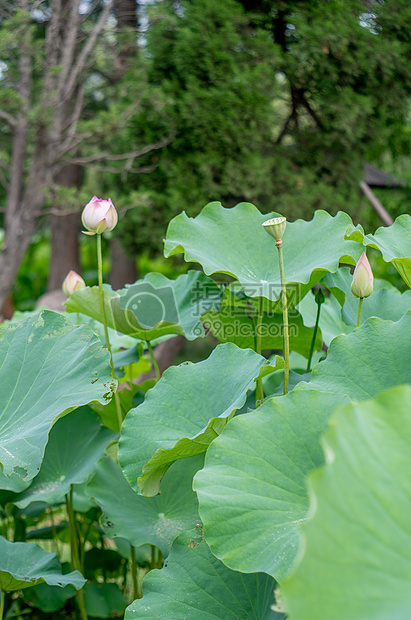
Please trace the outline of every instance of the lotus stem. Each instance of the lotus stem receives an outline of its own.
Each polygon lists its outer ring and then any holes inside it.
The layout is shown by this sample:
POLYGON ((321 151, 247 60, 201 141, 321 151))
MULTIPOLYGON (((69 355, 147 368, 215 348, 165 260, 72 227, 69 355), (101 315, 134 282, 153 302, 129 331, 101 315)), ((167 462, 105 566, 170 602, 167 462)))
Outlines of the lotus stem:
MULTIPOLYGON (((97 234, 97 248, 98 270, 98 278, 100 297, 101 312, 107 349, 108 349, 110 362, 111 372, 113 379, 116 379, 112 356, 111 348, 109 339, 105 309, 104 302, 103 279, 102 256, 101 234, 97 234)), ((117 390, 114 395, 119 428, 120 431, 121 429, 123 419, 121 409, 120 399, 117 390)))
POLYGON ((1 590, 0 593, 0 620, 3 620, 4 609, 5 601, 5 591, 1 590))
POLYGON ((160 369, 159 368, 158 364, 154 355, 153 349, 150 341, 147 341, 147 345, 151 360, 152 364, 152 368, 155 370, 156 378, 157 383, 161 377, 160 369))
MULTIPOLYGON (((77 570, 81 573, 83 572, 79 556, 78 541, 75 520, 75 514, 73 508, 73 485, 70 485, 70 491, 68 495, 66 495, 66 507, 69 524, 70 538, 71 566, 72 570, 77 570)), ((80 613, 82 620, 88 620, 84 599, 83 589, 77 590, 77 596, 79 605, 80 613)))
POLYGON ((139 598, 139 592, 137 574, 137 566, 135 549, 134 545, 130 544, 131 566, 131 570, 133 589, 133 600, 139 598))
POLYGON ((358 310, 356 327, 359 327, 360 323, 362 309, 363 299, 365 298, 361 297, 359 299, 359 306, 358 310))
MULTIPOLYGON (((264 298, 260 297, 258 301, 258 310, 256 326, 255 331, 256 352, 261 356, 262 342, 262 335, 261 331, 263 319, 263 312, 264 298)), ((262 404, 264 400, 264 393, 263 389, 262 380, 261 378, 257 380, 256 391, 256 408, 262 404)))
POLYGON ((324 301, 324 296, 320 288, 317 292, 315 300, 317 304, 317 311, 315 324, 313 334, 307 366, 306 373, 310 372, 311 368, 311 363, 315 345, 316 338, 318 330, 322 304, 324 301))
POLYGON ((53 540, 53 544, 54 550, 58 558, 60 559, 60 553, 58 545, 57 533, 54 520, 53 513, 53 508, 51 505, 49 508, 49 513, 50 517, 52 534, 53 540))
POLYGON ((284 348, 284 361, 285 365, 284 370, 284 395, 288 393, 289 377, 289 336, 288 315, 287 294, 285 278, 284 263, 282 247, 282 239, 276 241, 276 246, 278 251, 280 271, 281 287, 281 295, 283 318, 284 348))

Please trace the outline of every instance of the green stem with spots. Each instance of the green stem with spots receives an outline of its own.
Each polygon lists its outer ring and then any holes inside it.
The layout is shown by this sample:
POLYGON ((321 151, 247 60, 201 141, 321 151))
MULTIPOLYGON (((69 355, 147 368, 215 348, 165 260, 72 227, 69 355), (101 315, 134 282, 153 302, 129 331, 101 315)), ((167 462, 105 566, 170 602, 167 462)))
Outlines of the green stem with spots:
POLYGON ((284 361, 285 365, 284 372, 284 395, 288 393, 289 377, 289 336, 288 313, 288 309, 287 294, 285 278, 284 261, 282 247, 282 241, 280 240, 275 242, 278 251, 280 271, 281 287, 281 295, 283 318, 284 342, 284 361))
POLYGON ((321 290, 319 290, 316 295, 317 311, 316 318, 313 335, 310 350, 307 366, 306 373, 310 372, 311 368, 311 363, 315 345, 316 338, 318 330, 322 304, 324 301, 324 296, 321 290))
MULTIPOLYGON (((77 570, 81 573, 83 572, 79 556, 79 545, 76 528, 75 519, 75 515, 73 507, 73 485, 70 485, 70 491, 68 495, 66 495, 66 507, 69 524, 70 540, 71 562, 71 566, 72 570, 77 570)), ((84 599, 83 589, 77 590, 77 596, 79 605, 80 613, 82 620, 88 620, 84 599)))
POLYGON ((135 548, 133 545, 130 545, 131 565, 131 570, 133 589, 133 600, 139 598, 139 592, 137 574, 137 566, 135 548))
MULTIPOLYGON (((112 357, 107 325, 104 302, 103 279, 102 256, 101 234, 97 234, 97 248, 98 270, 98 278, 100 297, 100 302, 102 319, 107 349, 109 350, 111 373, 113 379, 116 379, 112 357)), ((120 431, 121 429, 123 418, 122 416, 120 400, 117 390, 114 395, 119 428, 120 431)))
POLYGON ((356 327, 359 327, 360 323, 361 315, 363 300, 365 298, 361 297, 359 300, 359 305, 357 319, 356 327))
POLYGON ((3 620, 4 609, 5 601, 5 593, 2 589, 0 592, 0 620, 3 620))
MULTIPOLYGON (((261 356, 262 344, 262 334, 263 310, 264 298, 260 297, 258 301, 258 309, 257 320, 255 330, 255 334, 256 352, 261 356)), ((262 382, 262 379, 258 379, 256 387, 256 408, 262 404, 264 400, 264 394, 262 382)))
POLYGON ((50 516, 51 526, 53 541, 54 550, 56 554, 60 561, 60 550, 59 552, 57 533, 54 520, 53 513, 53 509, 50 505, 49 512, 50 516))
POLYGON ((147 341, 147 345, 151 360, 153 369, 155 370, 156 378, 156 382, 157 380, 158 382, 161 377, 161 375, 158 364, 154 355, 153 349, 150 341, 147 341))

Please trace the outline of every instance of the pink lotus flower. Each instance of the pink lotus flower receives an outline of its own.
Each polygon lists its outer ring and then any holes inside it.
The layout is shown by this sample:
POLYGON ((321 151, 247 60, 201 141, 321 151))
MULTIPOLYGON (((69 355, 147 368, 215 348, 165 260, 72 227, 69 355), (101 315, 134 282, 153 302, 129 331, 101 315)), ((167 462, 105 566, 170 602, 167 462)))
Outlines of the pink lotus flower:
POLYGON ((72 269, 67 275, 63 282, 62 287, 63 292, 68 296, 69 296, 78 290, 86 287, 84 280, 72 269))
POLYGON ((101 199, 96 196, 94 196, 88 204, 84 208, 82 214, 82 223, 88 232, 84 231, 83 232, 90 235, 99 234, 105 231, 109 231, 113 230, 117 223, 118 219, 118 214, 110 198, 107 200, 101 199))
POLYGON ((373 279, 374 281, 373 273, 365 252, 363 252, 355 268, 353 275, 353 281, 351 285, 351 292, 356 297, 362 298, 370 296, 373 290, 373 279))

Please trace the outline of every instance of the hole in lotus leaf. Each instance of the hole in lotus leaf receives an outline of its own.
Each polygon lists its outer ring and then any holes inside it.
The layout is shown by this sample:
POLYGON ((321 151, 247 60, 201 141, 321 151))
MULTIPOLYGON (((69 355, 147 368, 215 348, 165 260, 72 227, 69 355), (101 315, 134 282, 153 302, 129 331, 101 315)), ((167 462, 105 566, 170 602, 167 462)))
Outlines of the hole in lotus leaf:
POLYGON ((24 480, 27 477, 28 473, 26 469, 26 468, 18 466, 15 466, 12 473, 24 480))
POLYGON ((109 392, 107 392, 103 395, 103 399, 108 402, 111 400, 117 388, 117 386, 116 382, 112 381, 107 383, 106 383, 102 386, 109 389, 109 392))

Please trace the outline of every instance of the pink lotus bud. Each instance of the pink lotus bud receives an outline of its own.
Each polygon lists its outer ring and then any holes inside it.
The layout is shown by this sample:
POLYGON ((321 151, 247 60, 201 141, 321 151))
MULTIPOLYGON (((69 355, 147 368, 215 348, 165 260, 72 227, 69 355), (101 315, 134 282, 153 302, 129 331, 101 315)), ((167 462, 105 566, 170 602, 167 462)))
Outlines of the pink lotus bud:
POLYGON ((83 231, 84 233, 89 235, 100 234, 105 231, 112 231, 117 224, 118 218, 117 212, 110 198, 107 200, 101 199, 96 196, 94 196, 90 202, 84 207, 82 214, 82 222, 87 231, 83 231))
POLYGON ((362 298, 370 296, 373 290, 373 275, 371 267, 366 255, 364 251, 355 268, 353 275, 353 281, 351 285, 351 292, 356 297, 362 298))
POLYGON ((84 280, 72 269, 67 275, 63 282, 62 287, 63 292, 68 296, 69 296, 78 290, 86 287, 84 280))

